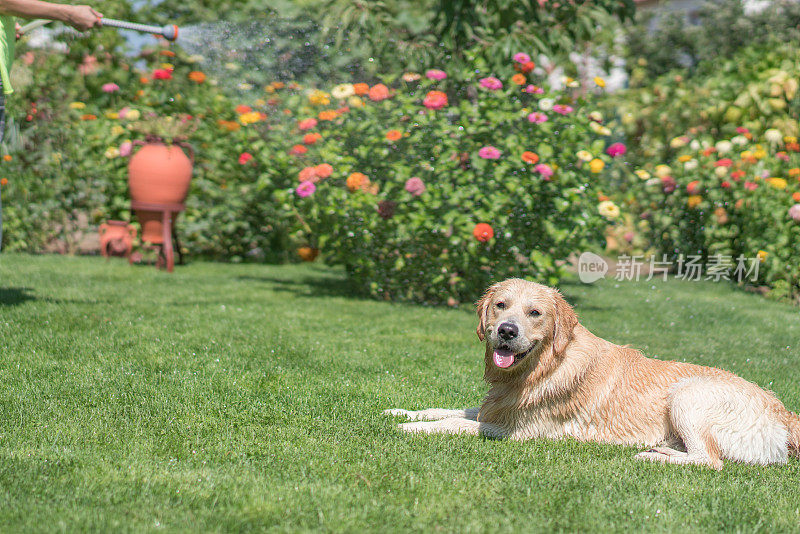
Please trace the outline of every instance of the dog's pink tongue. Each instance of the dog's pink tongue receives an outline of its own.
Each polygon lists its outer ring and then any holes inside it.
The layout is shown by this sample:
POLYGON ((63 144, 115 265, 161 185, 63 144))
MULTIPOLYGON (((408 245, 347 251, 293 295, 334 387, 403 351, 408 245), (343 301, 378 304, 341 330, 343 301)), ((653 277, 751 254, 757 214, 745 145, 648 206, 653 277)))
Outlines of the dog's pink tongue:
POLYGON ((514 354, 512 351, 503 349, 495 349, 493 355, 493 360, 496 365, 501 368, 507 368, 511 366, 514 362, 514 354))

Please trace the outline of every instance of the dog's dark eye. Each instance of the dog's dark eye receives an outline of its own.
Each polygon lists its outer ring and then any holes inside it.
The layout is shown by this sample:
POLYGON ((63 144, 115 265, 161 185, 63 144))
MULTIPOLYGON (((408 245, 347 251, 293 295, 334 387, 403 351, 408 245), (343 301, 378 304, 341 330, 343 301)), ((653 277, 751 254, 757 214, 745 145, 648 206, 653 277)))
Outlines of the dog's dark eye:
POLYGON ((534 309, 530 311, 529 312, 529 316, 533 317, 537 317, 541 315, 539 311, 534 309))
POLYGON ((505 309, 505 303, 503 302, 498 302, 497 304, 496 302, 496 307, 500 309, 505 309))

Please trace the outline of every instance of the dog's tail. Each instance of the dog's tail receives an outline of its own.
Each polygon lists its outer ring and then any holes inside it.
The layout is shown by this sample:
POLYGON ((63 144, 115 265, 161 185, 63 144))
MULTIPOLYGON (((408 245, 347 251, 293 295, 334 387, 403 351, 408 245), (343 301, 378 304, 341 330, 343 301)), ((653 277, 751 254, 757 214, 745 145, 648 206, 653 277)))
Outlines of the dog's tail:
POLYGON ((789 455, 796 457, 800 457, 800 415, 790 412, 788 412, 787 424, 789 432, 789 455))

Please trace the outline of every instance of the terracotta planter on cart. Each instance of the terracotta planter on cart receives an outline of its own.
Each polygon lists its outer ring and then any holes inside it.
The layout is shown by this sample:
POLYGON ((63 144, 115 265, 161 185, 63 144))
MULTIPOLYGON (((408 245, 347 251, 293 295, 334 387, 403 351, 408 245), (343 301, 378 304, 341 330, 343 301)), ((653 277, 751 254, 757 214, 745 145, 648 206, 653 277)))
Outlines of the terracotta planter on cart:
POLYGON ((172 247, 171 238, 175 216, 184 209, 183 203, 187 196, 192 176, 193 162, 177 144, 168 145, 158 142, 149 142, 134 154, 129 163, 129 188, 132 201, 132 207, 141 226, 141 241, 162 246, 168 269, 172 271, 172 247))

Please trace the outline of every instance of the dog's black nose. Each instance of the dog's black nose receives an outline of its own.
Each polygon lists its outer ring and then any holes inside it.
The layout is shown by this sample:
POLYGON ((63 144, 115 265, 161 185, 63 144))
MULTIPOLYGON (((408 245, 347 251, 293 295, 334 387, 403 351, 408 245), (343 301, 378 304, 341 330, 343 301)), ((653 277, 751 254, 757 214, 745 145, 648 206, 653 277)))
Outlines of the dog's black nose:
POLYGON ((498 333, 500 337, 504 340, 508 341, 517 337, 519 332, 517 325, 513 323, 506 322, 499 325, 498 329, 498 333))

